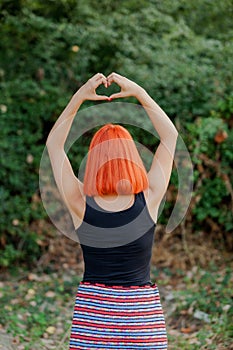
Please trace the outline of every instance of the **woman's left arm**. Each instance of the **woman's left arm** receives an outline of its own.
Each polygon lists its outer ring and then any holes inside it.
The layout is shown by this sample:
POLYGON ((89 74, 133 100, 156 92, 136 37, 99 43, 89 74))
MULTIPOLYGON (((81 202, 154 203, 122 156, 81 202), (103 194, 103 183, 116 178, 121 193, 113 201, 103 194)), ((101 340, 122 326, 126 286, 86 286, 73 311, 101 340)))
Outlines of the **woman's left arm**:
POLYGON ((99 85, 104 84, 107 88, 107 80, 103 74, 98 73, 91 78, 75 93, 66 107, 54 125, 49 134, 46 143, 54 177, 59 191, 63 200, 71 214, 82 216, 82 211, 78 211, 82 206, 77 205, 83 200, 83 185, 79 179, 74 174, 72 167, 66 154, 64 148, 65 143, 75 116, 82 103, 86 100, 107 100, 108 96, 103 96, 97 95, 95 90, 99 85))
POLYGON ((117 83, 121 87, 121 91, 110 96, 111 99, 132 96, 136 97, 147 113, 152 123, 160 138, 160 142, 157 148, 152 161, 151 167, 148 173, 149 187, 149 191, 150 197, 149 201, 154 213, 158 212, 159 206, 166 192, 170 180, 173 163, 178 135, 178 132, 175 126, 165 112, 161 108, 149 95, 141 86, 118 74, 113 72, 107 78, 109 85, 113 82, 117 83))

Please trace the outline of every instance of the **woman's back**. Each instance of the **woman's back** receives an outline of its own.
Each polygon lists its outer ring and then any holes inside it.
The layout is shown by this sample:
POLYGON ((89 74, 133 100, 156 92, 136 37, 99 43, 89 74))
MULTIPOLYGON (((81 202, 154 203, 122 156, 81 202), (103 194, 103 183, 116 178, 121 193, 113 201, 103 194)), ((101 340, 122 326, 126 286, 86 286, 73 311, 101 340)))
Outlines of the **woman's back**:
POLYGON ((128 209, 117 211, 108 211, 99 206, 93 197, 86 197, 86 208, 83 222, 80 227, 76 230, 82 248, 85 265, 85 271, 83 281, 95 283, 104 283, 110 285, 139 285, 150 284, 150 266, 151 254, 155 228, 155 224, 151 217, 150 218, 143 191, 135 195, 134 203, 128 209))

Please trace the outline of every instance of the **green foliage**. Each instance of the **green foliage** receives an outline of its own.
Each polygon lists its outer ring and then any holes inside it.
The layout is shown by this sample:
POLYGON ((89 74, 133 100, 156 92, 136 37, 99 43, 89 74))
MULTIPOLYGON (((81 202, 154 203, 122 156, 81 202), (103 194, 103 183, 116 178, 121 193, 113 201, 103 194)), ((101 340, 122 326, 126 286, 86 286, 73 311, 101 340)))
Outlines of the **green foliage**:
POLYGON ((66 280, 56 275, 52 277, 47 275, 35 275, 38 280, 31 281, 25 280, 21 283, 4 284, 0 289, 0 298, 3 306, 0 312, 0 324, 10 332, 12 336, 18 336, 20 343, 25 343, 25 349, 31 349, 35 342, 42 349, 44 346, 43 339, 45 336, 53 338, 57 343, 63 339, 65 331, 69 331, 73 308, 73 299, 70 295, 75 295, 75 291, 80 280, 78 276, 73 276, 66 280), (62 329, 62 334, 56 334, 56 338, 46 331, 50 326, 62 329))
POLYGON ((231 268, 226 268, 222 271, 210 266, 208 271, 199 269, 189 276, 184 277, 185 289, 174 292, 175 300, 179 300, 179 304, 174 311, 173 317, 177 320, 183 316, 180 315, 185 315, 182 323, 186 325, 187 328, 192 327, 195 319, 199 321, 199 330, 195 332, 195 342, 189 343, 184 336, 180 337, 169 335, 170 344, 173 350, 184 349, 197 350, 201 347, 211 349, 219 349, 219 346, 223 346, 223 349, 228 349, 231 343, 232 331, 232 325, 231 320, 233 313, 231 298, 232 278, 231 268))
POLYGON ((196 34, 210 38, 217 39, 215 38, 228 40, 232 35, 232 24, 231 17, 228 13, 232 13, 232 0, 221 1, 221 3, 217 0, 197 0, 194 2, 187 0, 180 0, 176 1, 172 0, 166 0, 162 1, 156 0, 154 2, 159 10, 168 14, 171 15, 178 20, 183 19, 186 23, 196 34))
POLYGON ((210 117, 206 118, 196 118, 195 123, 186 123, 185 139, 189 144, 189 149, 191 154, 194 167, 195 181, 194 192, 196 200, 196 204, 193 209, 194 218, 196 223, 195 226, 205 228, 207 231, 211 229, 205 220, 209 218, 214 222, 222 227, 222 233, 223 237, 228 231, 229 235, 233 228, 231 205, 232 207, 232 194, 231 183, 233 183, 232 166, 233 168, 233 133, 230 118, 233 112, 233 96, 229 95, 226 99, 219 101, 217 109, 210 112, 210 117))
MULTIPOLYGON (((19 259, 36 260, 40 253, 35 235, 30 228, 31 224, 47 216, 41 204, 32 199, 39 195, 38 184, 38 176, 40 161, 47 136, 53 124, 75 90, 79 87, 93 74, 100 71, 107 75, 112 71, 117 71, 142 85, 167 113, 173 121, 179 122, 180 131, 189 147, 195 169, 196 183, 200 175, 200 155, 205 155, 220 166, 221 174, 214 168, 208 166, 207 174, 200 187, 194 189, 201 198, 194 210, 194 227, 198 229, 207 216, 213 216, 224 232, 232 229, 229 212, 230 202, 229 189, 226 185, 223 174, 227 174, 229 178, 232 165, 232 133, 230 123, 233 102, 232 95, 231 58, 233 54, 231 21, 228 16, 229 0, 222 1, 220 8, 221 16, 216 17, 217 2, 202 1, 194 2, 186 1, 147 1, 123 0, 120 6, 115 2, 90 0, 84 2, 72 0, 51 1, 33 0, 23 0, 17 1, 5 0, 0 3, 0 28, 1 32, 0 51, 0 142, 1 152, 0 167, 2 211, 0 218, 1 225, 0 242, 4 251, 1 257, 0 264, 6 266, 19 259), (218 144, 213 140, 218 129, 224 130, 228 135, 225 141, 218 144)), ((142 130, 132 130, 134 137, 153 151, 157 142, 142 130)), ((78 161, 87 148, 88 137, 84 143, 80 142, 78 161)), ((161 221, 165 222, 173 203, 166 204, 161 221)), ((176 186, 177 180, 174 174, 170 182, 176 186)))

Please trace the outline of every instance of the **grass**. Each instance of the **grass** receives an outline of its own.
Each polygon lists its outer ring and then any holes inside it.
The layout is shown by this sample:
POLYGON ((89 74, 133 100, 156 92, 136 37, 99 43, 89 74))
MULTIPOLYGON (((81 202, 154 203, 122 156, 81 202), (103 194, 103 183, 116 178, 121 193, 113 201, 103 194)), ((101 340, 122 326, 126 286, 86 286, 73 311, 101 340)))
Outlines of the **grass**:
MULTIPOLYGON (((0 311, 0 324, 13 336, 13 341, 18 349, 20 343, 23 350, 40 349, 68 349, 64 345, 68 338, 72 319, 72 315, 76 290, 81 277, 74 276, 58 276, 57 274, 47 275, 34 275, 35 280, 24 279, 20 281, 10 282, 5 282, 0 290, 1 296, 0 302, 3 305, 0 311)), ((33 274, 28 274, 29 278, 33 278, 33 274)))
POLYGON ((177 289, 174 293, 175 307, 172 314, 169 318, 168 323, 169 349, 202 350, 206 349, 211 350, 219 349, 224 350, 228 350, 233 349, 232 341, 233 337, 233 327, 232 323, 233 315, 232 292, 233 283, 232 278, 231 269, 227 267, 223 270, 219 271, 213 266, 207 271, 200 269, 194 269, 193 273, 183 276, 181 283, 177 285, 177 289))
MULTIPOLYGON (((166 269, 152 270, 153 276, 156 280, 159 287, 166 318, 169 343, 169 350, 206 350, 228 350, 232 349, 233 328, 232 323, 233 314, 232 297, 232 282, 231 269, 227 267, 220 270, 211 265, 207 270, 195 268, 185 275, 182 271, 174 271, 166 269)), ((12 347, 21 350, 51 349, 61 350, 68 349, 69 337, 76 291, 81 277, 70 270, 69 274, 63 272, 46 274, 25 272, 21 275, 18 271, 18 277, 11 276, 8 280, 0 283, 0 322, 1 328, 7 331, 12 338, 12 347)))

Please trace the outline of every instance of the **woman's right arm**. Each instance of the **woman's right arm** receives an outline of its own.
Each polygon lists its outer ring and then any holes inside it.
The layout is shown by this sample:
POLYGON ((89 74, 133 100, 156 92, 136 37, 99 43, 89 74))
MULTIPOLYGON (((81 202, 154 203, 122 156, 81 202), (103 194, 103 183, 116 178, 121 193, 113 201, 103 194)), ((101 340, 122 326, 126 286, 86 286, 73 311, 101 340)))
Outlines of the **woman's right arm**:
POLYGON ((81 200, 83 196, 82 191, 82 184, 79 180, 75 175, 68 157, 65 151, 64 146, 67 138, 74 119, 77 112, 84 100, 82 95, 79 91, 74 94, 69 102, 55 123, 48 136, 46 143, 46 145, 52 168, 54 178, 58 189, 62 199, 65 204, 72 214, 73 209, 77 207, 81 207, 81 205, 77 206, 76 202, 77 203, 81 200))
POLYGON ((54 177, 55 180, 63 201, 69 210, 74 222, 75 228, 79 222, 79 217, 83 216, 84 207, 83 192, 83 185, 79 179, 75 175, 68 157, 64 150, 64 146, 74 119, 76 114, 82 103, 86 100, 108 100, 108 96, 101 96, 96 94, 96 89, 99 85, 103 84, 107 87, 106 77, 102 74, 98 73, 88 80, 73 96, 55 123, 48 136, 46 143, 54 177))

